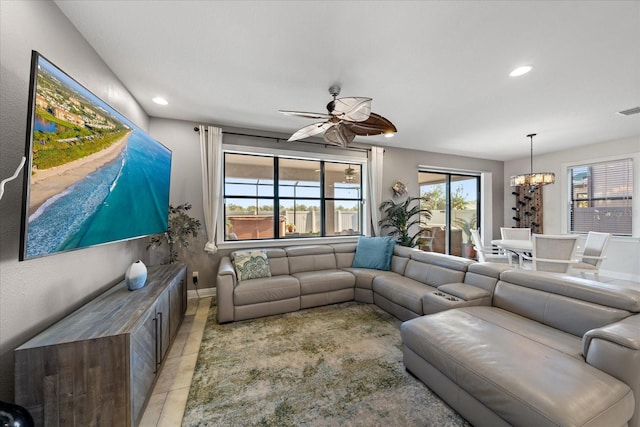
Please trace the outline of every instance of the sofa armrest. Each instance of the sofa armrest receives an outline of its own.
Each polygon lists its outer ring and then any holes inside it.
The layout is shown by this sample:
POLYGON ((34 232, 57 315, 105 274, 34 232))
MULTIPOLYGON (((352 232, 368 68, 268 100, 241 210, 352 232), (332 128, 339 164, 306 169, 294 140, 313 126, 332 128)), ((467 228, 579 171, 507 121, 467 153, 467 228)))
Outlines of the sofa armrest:
POLYGON ((218 323, 230 322, 234 320, 234 311, 233 292, 237 282, 237 279, 235 269, 229 257, 222 257, 218 270, 216 285, 217 315, 218 323))
MULTIPOLYGON (((463 283, 451 283, 438 286, 438 290, 445 293, 449 294, 464 300, 469 301, 484 298, 491 297, 491 293, 484 289, 471 285, 463 283)), ((488 305, 490 305, 490 298, 488 305)))
POLYGON ((438 287, 436 291, 428 293, 422 297, 423 309, 423 314, 431 314, 450 309, 455 308, 473 306, 490 306, 492 297, 488 291, 474 286, 462 283, 449 283, 438 287))
POLYGON ((640 313, 626 318, 620 321, 607 325, 603 327, 590 330, 583 336, 583 355, 587 358, 589 354, 590 348, 594 340, 605 340, 617 345, 631 350, 640 351, 640 313))
POLYGON ((640 314, 636 314, 619 321, 603 327, 590 330, 583 337, 583 354, 587 363, 603 371, 625 383, 631 388, 636 398, 636 407, 629 425, 633 425, 640 420, 640 407, 638 397, 640 393, 640 314))

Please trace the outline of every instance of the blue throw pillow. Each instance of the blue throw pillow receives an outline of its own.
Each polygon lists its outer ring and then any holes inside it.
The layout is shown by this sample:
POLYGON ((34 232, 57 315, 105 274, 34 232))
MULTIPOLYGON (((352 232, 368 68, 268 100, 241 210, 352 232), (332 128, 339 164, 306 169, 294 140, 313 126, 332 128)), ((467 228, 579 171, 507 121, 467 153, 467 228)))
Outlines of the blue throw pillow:
POLYGON ((363 268, 367 268, 387 271, 391 269, 391 263, 394 249, 396 242, 392 237, 368 237, 360 236, 357 245, 355 255, 353 260, 352 267, 363 268))

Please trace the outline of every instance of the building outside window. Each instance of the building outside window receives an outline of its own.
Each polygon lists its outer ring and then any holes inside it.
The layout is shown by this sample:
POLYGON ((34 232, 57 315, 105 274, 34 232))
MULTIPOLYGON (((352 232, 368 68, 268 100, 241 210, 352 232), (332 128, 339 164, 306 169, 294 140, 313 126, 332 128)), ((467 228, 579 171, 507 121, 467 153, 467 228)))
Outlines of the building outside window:
POLYGON ((632 236, 633 159, 620 159, 609 161, 570 166, 568 170, 569 180, 569 232, 586 233, 590 231, 603 232, 624 236, 632 236))
POLYGON ((315 159, 305 159, 281 156, 246 154, 226 152, 224 156, 224 207, 225 241, 322 237, 362 234, 363 214, 363 196, 362 175, 363 169, 361 164, 315 159))

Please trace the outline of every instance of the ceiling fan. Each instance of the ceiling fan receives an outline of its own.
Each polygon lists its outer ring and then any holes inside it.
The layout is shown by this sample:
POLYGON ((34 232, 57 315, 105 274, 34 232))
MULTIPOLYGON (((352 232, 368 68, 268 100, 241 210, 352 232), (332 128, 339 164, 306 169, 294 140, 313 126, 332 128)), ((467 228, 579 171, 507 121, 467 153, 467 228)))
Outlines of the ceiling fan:
POLYGON ((348 182, 352 182, 356 179, 359 172, 355 169, 350 166, 352 165, 348 165, 348 166, 344 171, 345 177, 345 181, 348 182))
POLYGON ((286 115, 317 119, 325 119, 326 121, 312 124, 301 128, 290 137, 287 141, 294 141, 304 139, 324 132, 324 139, 327 144, 345 147, 353 141, 356 136, 367 136, 383 134, 392 135, 397 132, 396 127, 387 119, 377 114, 371 112, 371 98, 361 97, 351 97, 337 98, 341 90, 340 86, 331 86, 328 91, 334 98, 327 105, 328 113, 320 113, 278 110, 286 115))

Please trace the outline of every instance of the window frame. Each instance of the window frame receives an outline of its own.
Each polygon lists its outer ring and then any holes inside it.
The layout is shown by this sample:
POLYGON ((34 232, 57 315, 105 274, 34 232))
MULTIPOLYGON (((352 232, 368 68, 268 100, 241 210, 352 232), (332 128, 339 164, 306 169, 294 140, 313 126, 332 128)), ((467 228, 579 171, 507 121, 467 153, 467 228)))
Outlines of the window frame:
MULTIPOLYGON (((363 156, 354 156, 320 153, 303 152, 291 150, 277 150, 260 147, 247 146, 231 144, 223 144, 222 149, 223 155, 230 154, 250 155, 275 158, 340 163, 355 165, 361 167, 361 196, 359 201, 361 208, 361 229, 359 235, 332 236, 302 237, 283 238, 277 236, 273 238, 264 239, 225 240, 225 220, 226 216, 225 207, 225 176, 224 157, 220 180, 220 197, 219 202, 221 207, 216 223, 217 241, 218 247, 232 249, 240 247, 244 248, 257 247, 279 247, 304 244, 319 244, 349 242, 355 242, 360 235, 367 235, 369 221, 368 202, 367 198, 368 192, 368 159, 365 152, 363 156)), ((274 175, 274 196, 269 199, 278 204, 277 188, 278 184, 277 177, 274 175)), ((326 200, 334 200, 334 198, 321 198, 325 191, 321 189, 320 201, 323 208, 326 200)), ((324 177, 321 177, 321 187, 324 182, 324 177)), ((283 200, 291 200, 284 196, 283 200)), ((324 218, 324 209, 321 210, 324 218)), ((322 227, 324 233, 324 223, 322 227)))
POLYGON ((571 173, 569 169, 580 166, 587 166, 592 164, 603 163, 626 160, 631 158, 632 164, 633 181, 632 204, 632 228, 631 235, 626 235, 612 234, 613 240, 638 240, 640 237, 640 152, 635 153, 627 153, 615 155, 569 162, 563 163, 560 176, 561 180, 560 184, 562 189, 562 194, 561 213, 563 220, 561 224, 561 232, 564 234, 571 234, 586 235, 586 232, 571 231, 571 208, 572 198, 571 173))

